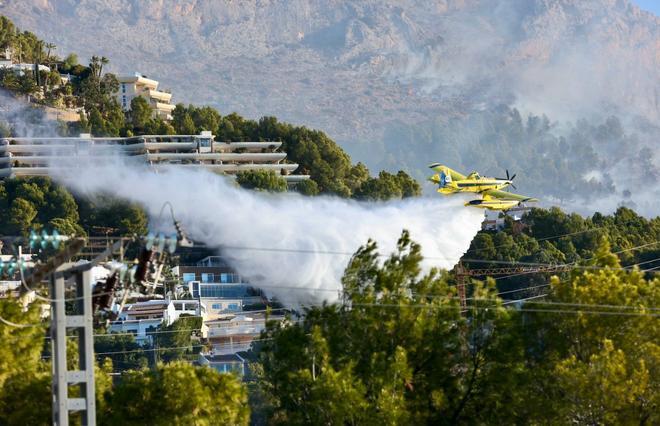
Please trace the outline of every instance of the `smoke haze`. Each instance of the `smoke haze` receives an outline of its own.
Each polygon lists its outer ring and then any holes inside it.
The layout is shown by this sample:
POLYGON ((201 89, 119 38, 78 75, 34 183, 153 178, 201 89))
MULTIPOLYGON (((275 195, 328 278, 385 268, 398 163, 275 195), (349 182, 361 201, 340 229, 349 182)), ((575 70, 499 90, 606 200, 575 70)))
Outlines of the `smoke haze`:
POLYGON ((639 209, 646 216, 656 216, 660 163, 657 145, 660 135, 660 17, 642 11, 631 0, 441 0, 430 2, 403 0, 366 0, 263 2, 220 2, 209 0, 158 2, 133 2, 130 7, 117 7, 111 0, 83 0, 76 2, 25 1, 0 3, 0 10, 19 24, 58 44, 58 56, 77 51, 81 59, 101 54, 111 59, 107 69, 121 74, 137 70, 161 81, 162 87, 173 89, 174 102, 210 103, 224 114, 235 111, 245 116, 277 115, 280 119, 324 130, 353 157, 373 170, 405 170, 421 180, 428 175, 427 163, 439 161, 465 172, 473 170, 496 176, 507 169, 516 171, 521 192, 584 214, 612 211, 622 204, 639 209), (601 180, 585 179, 593 169, 605 172, 601 180), (547 130, 533 124, 544 116, 550 120, 547 130), (500 108, 515 109, 517 118, 501 112, 500 108), (613 115, 621 126, 606 124, 613 115))
MULTIPOLYGON (((91 166, 89 161, 79 161, 75 172, 54 177, 80 195, 92 197, 97 194, 109 194, 142 204, 153 219, 157 216, 166 200, 172 204, 176 216, 193 239, 214 247, 224 246, 222 253, 239 273, 254 285, 277 297, 285 304, 294 305, 336 299, 342 275, 351 255, 326 253, 353 253, 370 238, 376 240, 383 255, 392 252, 403 229, 409 230, 414 241, 421 243, 426 267, 451 268, 468 248, 483 219, 483 212, 463 207, 463 198, 421 198, 385 203, 365 203, 331 197, 305 197, 295 193, 273 194, 244 190, 236 187, 230 179, 204 171, 183 170, 175 166, 161 169, 156 173, 147 167, 131 164, 122 158, 121 162, 111 162, 99 167, 91 166), (257 248, 300 250, 304 252, 253 250, 257 248)), ((151 230, 172 232, 169 223, 167 228, 151 230)))

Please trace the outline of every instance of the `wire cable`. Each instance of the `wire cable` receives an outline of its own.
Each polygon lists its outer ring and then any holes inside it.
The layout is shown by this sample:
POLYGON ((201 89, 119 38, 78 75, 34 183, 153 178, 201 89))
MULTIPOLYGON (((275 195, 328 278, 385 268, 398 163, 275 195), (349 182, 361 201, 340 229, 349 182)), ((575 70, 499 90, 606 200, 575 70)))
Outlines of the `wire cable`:
MULTIPOLYGON (((526 312, 549 312, 571 314, 592 314, 597 315, 601 314, 606 315, 637 316, 660 317, 660 314, 647 313, 643 312, 629 312, 607 311, 581 310, 562 310, 540 309, 533 309, 523 307, 514 309, 517 311, 526 312)), ((362 304, 351 304, 351 306, 355 306, 391 308, 412 308, 435 309, 453 309, 457 307, 449 305, 401 304, 362 304)), ((472 309, 485 309, 485 310, 497 308, 497 306, 484 307, 474 306, 473 305, 466 308, 468 311, 472 309)))
POLYGON ((41 327, 45 325, 40 323, 32 324, 26 324, 16 323, 8 320, 0 316, 0 322, 1 322, 6 325, 11 327, 20 328, 41 327))
MULTIPOLYGON (((651 246, 656 245, 660 243, 660 241, 654 241, 656 242, 649 243, 642 245, 630 248, 608 253, 616 255, 625 252, 632 251, 651 246)), ((537 273, 537 271, 527 271, 513 274, 494 278, 496 280, 504 279, 529 274, 537 273)), ((586 262, 592 260, 597 259, 608 254, 598 255, 585 259, 581 259, 578 261, 586 262)), ((562 265, 556 265, 559 266, 572 267, 577 264, 577 261, 571 263, 562 265)), ((617 268, 599 267, 601 269, 607 269, 612 270, 617 268)))
MULTIPOLYGON (((560 234, 552 236, 540 238, 539 239, 529 236, 537 241, 543 241, 571 236, 577 235, 589 232, 593 232, 599 230, 607 228, 603 226, 601 227, 593 228, 564 234, 560 234)), ((471 251, 481 251, 490 250, 496 248, 505 247, 516 243, 516 241, 512 241, 512 242, 496 245, 492 247, 486 248, 482 248, 468 249, 467 253, 471 251)))

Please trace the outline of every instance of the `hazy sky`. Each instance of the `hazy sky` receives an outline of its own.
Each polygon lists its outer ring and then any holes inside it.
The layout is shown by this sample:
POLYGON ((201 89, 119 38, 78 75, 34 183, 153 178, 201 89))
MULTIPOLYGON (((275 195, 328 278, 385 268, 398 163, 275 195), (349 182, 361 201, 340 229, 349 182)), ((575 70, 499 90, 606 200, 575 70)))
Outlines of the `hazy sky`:
POLYGON ((660 16, 660 0, 635 0, 635 1, 641 8, 654 13, 659 16, 660 16))

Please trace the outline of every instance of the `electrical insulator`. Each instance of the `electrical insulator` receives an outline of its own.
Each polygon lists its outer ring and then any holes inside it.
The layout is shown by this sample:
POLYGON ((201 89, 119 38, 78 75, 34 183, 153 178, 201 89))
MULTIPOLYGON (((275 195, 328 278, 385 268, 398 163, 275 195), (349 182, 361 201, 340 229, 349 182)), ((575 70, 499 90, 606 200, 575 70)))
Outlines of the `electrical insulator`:
POLYGON ((93 292, 92 295, 92 304, 93 312, 95 312, 99 309, 100 305, 100 301, 102 290, 103 283, 99 281, 94 286, 93 292))
POLYGON ((116 287, 118 283, 118 276, 117 271, 107 278, 102 293, 99 297, 99 307, 102 309, 109 309, 114 292, 116 287))
POLYGON ((176 231, 179 244, 182 247, 193 247, 193 244, 191 240, 189 240, 179 221, 174 220, 174 224, 176 231))
POLYGON ((29 237, 29 246, 33 249, 39 247, 42 249, 46 249, 50 244, 53 248, 57 249, 62 241, 69 239, 67 236, 61 236, 57 230, 53 230, 52 234, 48 234, 45 229, 40 234, 31 229, 29 237))
POLYGON ((151 250, 144 248, 140 254, 139 261, 135 273, 135 281, 138 283, 142 283, 146 278, 154 253, 153 247, 151 250))
POLYGON ((145 248, 148 250, 153 250, 160 253, 164 253, 166 249, 172 255, 175 251, 178 243, 176 234, 167 237, 162 233, 155 234, 151 232, 144 238, 145 244, 145 248))

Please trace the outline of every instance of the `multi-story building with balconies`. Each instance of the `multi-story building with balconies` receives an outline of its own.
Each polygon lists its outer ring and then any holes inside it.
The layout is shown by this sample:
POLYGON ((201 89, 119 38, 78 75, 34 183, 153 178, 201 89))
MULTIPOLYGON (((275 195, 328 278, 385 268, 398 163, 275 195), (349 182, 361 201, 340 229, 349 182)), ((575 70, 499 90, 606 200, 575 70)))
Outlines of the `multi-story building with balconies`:
POLYGON ((78 137, 20 137, 0 139, 0 178, 28 176, 46 176, 52 173, 54 168, 73 167, 76 158, 83 157, 93 159, 120 152, 128 156, 143 160, 155 168, 164 165, 175 164, 183 168, 202 168, 219 173, 232 175, 241 171, 261 169, 273 171, 281 175, 291 184, 310 178, 306 175, 292 175, 299 165, 285 162, 286 153, 278 151, 283 143, 278 141, 256 142, 216 142, 211 132, 203 132, 198 135, 149 135, 130 137, 92 137, 88 134, 82 134, 78 137))
POLYGON ((130 110, 132 98, 140 96, 147 100, 153 111, 153 117, 168 120, 172 120, 172 112, 176 106, 171 103, 172 94, 165 91, 158 90, 159 82, 148 78, 138 72, 133 75, 123 76, 118 76, 119 86, 119 90, 116 94, 116 98, 124 111, 130 110))

